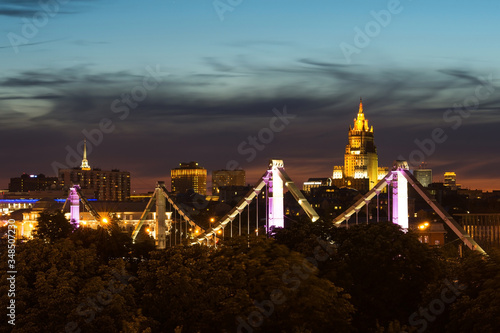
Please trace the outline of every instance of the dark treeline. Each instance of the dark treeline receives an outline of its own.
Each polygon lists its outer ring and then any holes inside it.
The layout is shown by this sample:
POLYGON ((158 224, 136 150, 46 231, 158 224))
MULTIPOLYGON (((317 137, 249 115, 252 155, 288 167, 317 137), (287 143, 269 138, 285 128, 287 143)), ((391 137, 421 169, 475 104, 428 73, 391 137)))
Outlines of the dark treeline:
MULTIPOLYGON (((397 225, 386 223, 354 226, 348 229, 338 228, 326 222, 290 221, 286 229, 278 229, 269 237, 240 237, 222 240, 217 248, 202 246, 180 246, 160 251, 154 250, 154 241, 144 233, 140 234, 137 244, 132 244, 130 236, 119 231, 117 219, 100 229, 80 228, 74 231, 62 214, 41 214, 34 240, 16 244, 16 316, 15 327, 2 320, 1 332, 140 332, 293 332, 374 332, 378 333, 423 332, 500 332, 500 255, 491 251, 488 258, 467 250, 460 259, 451 243, 437 250, 420 243, 413 232, 404 233, 397 225)), ((7 305, 7 244, 3 238, 2 247, 0 298, 3 310, 7 305)))

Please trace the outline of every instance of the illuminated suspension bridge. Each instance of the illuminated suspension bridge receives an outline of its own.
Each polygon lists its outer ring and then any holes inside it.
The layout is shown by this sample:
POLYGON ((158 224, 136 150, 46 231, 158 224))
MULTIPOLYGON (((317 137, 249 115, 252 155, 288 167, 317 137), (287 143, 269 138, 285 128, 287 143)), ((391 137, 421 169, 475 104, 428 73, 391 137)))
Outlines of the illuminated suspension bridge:
MULTIPOLYGON (((204 228, 190 218, 189 214, 173 200, 165 186, 164 182, 159 182, 131 236, 135 241, 149 213, 155 210, 155 230, 154 235, 157 249, 161 249, 178 244, 182 242, 192 245, 196 244, 217 245, 218 240, 226 234, 225 229, 229 227, 228 237, 233 237, 233 224, 237 220, 238 225, 237 234, 242 236, 242 217, 246 209, 247 220, 246 234, 258 233, 259 227, 259 197, 263 197, 265 201, 266 233, 277 227, 284 227, 284 188, 289 191, 312 222, 318 221, 319 216, 285 171, 283 160, 271 160, 268 168, 255 186, 225 215, 217 221, 213 221, 208 228, 204 228), (255 228, 251 226, 250 211, 253 201, 255 206, 255 228)), ((395 161, 392 170, 361 198, 345 211, 333 220, 333 224, 349 228, 349 222, 353 216, 356 224, 360 223, 358 214, 365 206, 366 210, 366 223, 370 222, 368 208, 372 200, 376 201, 377 212, 376 217, 376 222, 380 222, 380 205, 379 196, 384 188, 388 187, 387 213, 388 220, 401 226, 403 230, 408 230, 408 183, 412 186, 416 191, 443 220, 448 226, 462 241, 469 248, 485 254, 484 251, 423 187, 410 172, 406 161, 395 161)), ((100 216, 85 198, 78 185, 71 187, 67 203, 70 202, 71 224, 79 224, 79 198, 96 220, 100 222, 100 216)))

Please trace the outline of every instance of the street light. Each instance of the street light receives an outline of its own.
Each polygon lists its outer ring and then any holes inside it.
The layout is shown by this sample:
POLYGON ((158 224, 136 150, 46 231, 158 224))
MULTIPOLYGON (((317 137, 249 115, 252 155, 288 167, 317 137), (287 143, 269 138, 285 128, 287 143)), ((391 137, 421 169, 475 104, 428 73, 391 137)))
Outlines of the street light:
POLYGON ((423 230, 427 229, 430 225, 430 223, 429 222, 425 222, 420 224, 419 223, 418 228, 419 230, 423 230))
POLYGON ((103 218, 102 221, 104 224, 108 223, 108 219, 107 218, 103 218))

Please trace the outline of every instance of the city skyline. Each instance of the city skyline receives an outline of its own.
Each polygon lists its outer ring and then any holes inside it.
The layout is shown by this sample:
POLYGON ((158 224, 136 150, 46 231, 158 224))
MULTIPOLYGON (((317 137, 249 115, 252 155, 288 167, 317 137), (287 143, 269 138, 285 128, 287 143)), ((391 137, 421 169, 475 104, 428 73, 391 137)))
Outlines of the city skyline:
POLYGON ((324 5, 299 1, 241 1, 226 12, 212 2, 184 2, 168 1, 147 5, 126 1, 54 1, 58 6, 43 7, 36 1, 6 1, 0 13, 4 22, 0 36, 1 71, 0 86, 1 147, 0 188, 7 188, 9 179, 25 172, 55 176, 54 163, 66 165, 67 147, 75 152, 87 133, 89 163, 93 168, 130 170, 133 190, 140 192, 152 191, 157 180, 169 181, 169 171, 181 162, 197 161, 208 170, 230 169, 227 165, 237 165, 246 171, 247 183, 254 184, 272 158, 283 159, 288 172, 297 184, 311 177, 330 177, 334 165, 342 164, 348 128, 357 113, 359 97, 363 97, 364 111, 374 128, 380 166, 391 166, 395 159, 424 156, 437 182, 447 170, 457 172, 457 183, 473 189, 493 190, 500 188, 497 128, 500 120, 499 46, 494 42, 499 23, 496 17, 500 4, 493 1, 482 2, 480 7, 471 3, 416 1, 359 1, 324 5), (263 139, 254 145, 251 138, 259 138, 263 139), (469 104, 470 111, 457 105, 469 104), (278 119, 285 112, 291 116, 278 119))

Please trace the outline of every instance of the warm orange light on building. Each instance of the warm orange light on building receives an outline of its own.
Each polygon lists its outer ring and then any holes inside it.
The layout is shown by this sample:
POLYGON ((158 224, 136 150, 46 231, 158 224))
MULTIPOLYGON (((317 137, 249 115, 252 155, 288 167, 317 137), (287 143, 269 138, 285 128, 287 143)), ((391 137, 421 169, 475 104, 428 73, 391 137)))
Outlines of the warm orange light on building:
POLYGON ((183 193, 189 189, 193 189, 196 194, 206 195, 206 187, 207 171, 204 167, 199 166, 197 162, 192 162, 188 163, 181 163, 179 168, 171 169, 171 191, 177 193, 183 193))
POLYGON ((423 223, 418 225, 418 229, 423 230, 427 229, 429 226, 430 225, 429 222, 425 222, 423 223))
POLYGON ((357 189, 363 192, 367 191, 375 186, 379 179, 379 173, 377 149, 374 143, 374 131, 373 126, 370 127, 363 111, 363 106, 360 98, 358 114, 352 126, 349 127, 348 136, 348 144, 346 145, 344 159, 344 166, 335 166, 333 172, 332 179, 333 185, 340 187, 346 185, 357 189))

